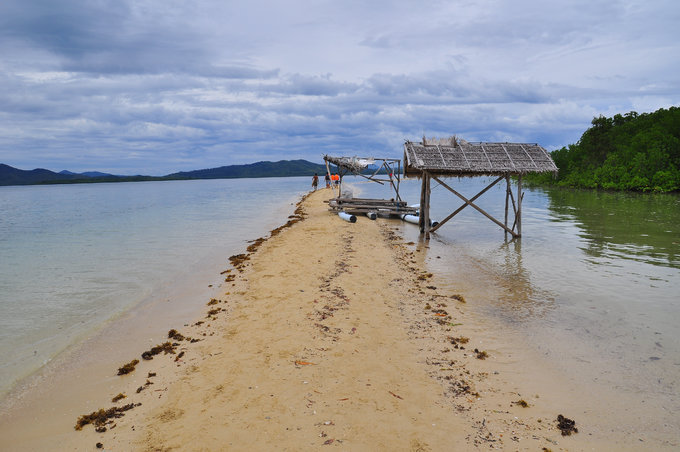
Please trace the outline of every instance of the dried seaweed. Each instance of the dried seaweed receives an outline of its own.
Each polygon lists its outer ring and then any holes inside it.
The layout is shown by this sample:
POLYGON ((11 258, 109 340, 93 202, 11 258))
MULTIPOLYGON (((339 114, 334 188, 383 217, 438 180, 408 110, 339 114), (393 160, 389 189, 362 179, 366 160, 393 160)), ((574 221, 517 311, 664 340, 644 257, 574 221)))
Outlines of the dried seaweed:
POLYGON ((464 297, 462 295, 458 294, 455 294, 450 296, 451 299, 454 299, 462 303, 466 303, 466 301, 464 297))
POLYGON ((162 352, 165 354, 175 354, 175 348, 180 344, 168 342, 164 343, 156 346, 145 352, 141 355, 143 359, 147 360, 151 360, 156 355, 162 352))
POLYGON ((139 363, 139 360, 135 359, 130 362, 118 368, 118 372, 117 375, 124 375, 134 371, 135 370, 135 366, 139 363))
POLYGON ((136 407, 141 405, 141 403, 131 403, 120 407, 112 407, 107 410, 101 409, 87 415, 83 415, 79 417, 74 428, 79 431, 86 425, 91 424, 100 429, 105 427, 106 424, 111 422, 110 419, 123 417, 125 412, 136 407))
POLYGON ((469 338, 468 337, 460 336, 458 337, 448 336, 447 339, 456 349, 463 349, 464 351, 465 347, 461 344, 467 344, 469 340, 469 338))
POLYGON ((169 339, 173 339, 177 341, 181 341, 186 339, 185 337, 176 330, 175 329, 171 329, 168 333, 168 337, 169 339))
POLYGON ((557 428, 561 430, 562 436, 569 436, 573 433, 578 433, 578 429, 575 426, 575 421, 571 419, 567 418, 560 414, 557 418, 558 423, 557 428))

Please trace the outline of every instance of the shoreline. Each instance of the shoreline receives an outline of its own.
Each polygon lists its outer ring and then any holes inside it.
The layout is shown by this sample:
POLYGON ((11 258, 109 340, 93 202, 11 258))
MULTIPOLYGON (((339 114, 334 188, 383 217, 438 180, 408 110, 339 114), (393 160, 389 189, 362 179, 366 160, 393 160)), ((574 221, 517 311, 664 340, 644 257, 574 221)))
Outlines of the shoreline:
MULTIPOLYGON (((78 451, 101 442, 106 450, 148 450, 178 448, 241 449, 252 445, 280 450, 315 449, 326 444, 357 449, 435 450, 493 448, 571 450, 620 450, 619 445, 590 440, 577 419, 581 433, 563 438, 555 426, 558 413, 550 393, 559 391, 559 380, 552 384, 536 376, 541 398, 516 386, 520 360, 492 343, 504 341, 502 332, 489 332, 490 323, 472 317, 461 300, 465 295, 438 289, 437 277, 427 272, 422 251, 427 243, 404 243, 391 220, 372 221, 362 217, 354 226, 330 215, 322 201, 332 193, 323 189, 305 196, 287 224, 273 230, 269 236, 253 241, 244 254, 232 257, 233 269, 225 270, 221 297, 204 309, 214 314, 178 329, 181 334, 201 341, 179 341, 175 353, 140 362, 133 373, 117 377, 114 369, 108 369, 107 394, 95 394, 77 411, 81 415, 100 408, 142 403, 107 425, 107 432, 97 433, 90 424, 77 432, 72 429, 77 417, 69 417, 70 430, 19 447, 42 449, 55 442, 78 451), (120 392, 128 396, 115 404, 110 399, 120 392), (487 359, 477 359, 486 350, 487 359)), ((142 352, 140 344, 130 359, 142 352)), ((21 443, 7 443, 14 448, 21 443)))

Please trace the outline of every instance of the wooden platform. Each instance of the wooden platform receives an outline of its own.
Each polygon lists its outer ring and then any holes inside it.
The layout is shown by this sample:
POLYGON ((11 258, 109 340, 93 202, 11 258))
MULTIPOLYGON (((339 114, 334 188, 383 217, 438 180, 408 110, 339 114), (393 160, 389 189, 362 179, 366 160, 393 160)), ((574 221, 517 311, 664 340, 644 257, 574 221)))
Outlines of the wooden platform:
POLYGON ((418 210, 417 208, 409 207, 405 201, 400 201, 380 199, 356 198, 346 198, 338 197, 328 201, 330 211, 343 211, 354 214, 364 214, 370 212, 375 212, 380 215, 392 215, 415 214, 418 210))

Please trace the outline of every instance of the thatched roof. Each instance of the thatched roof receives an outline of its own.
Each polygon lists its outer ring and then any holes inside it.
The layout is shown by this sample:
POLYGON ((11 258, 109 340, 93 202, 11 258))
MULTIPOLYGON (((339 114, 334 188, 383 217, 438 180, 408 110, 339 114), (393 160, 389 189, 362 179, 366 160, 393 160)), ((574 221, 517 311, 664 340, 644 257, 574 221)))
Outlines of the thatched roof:
POLYGON ((468 176, 491 175, 522 174, 537 172, 557 172, 558 169, 547 151, 538 144, 510 143, 467 142, 456 138, 440 142, 425 141, 426 144, 407 141, 404 146, 404 175, 409 176, 419 176, 424 170, 434 175, 447 176, 468 176))
POLYGON ((336 157, 325 155, 323 159, 339 167, 354 173, 359 173, 367 168, 371 165, 375 165, 375 159, 371 158, 347 157, 336 157))

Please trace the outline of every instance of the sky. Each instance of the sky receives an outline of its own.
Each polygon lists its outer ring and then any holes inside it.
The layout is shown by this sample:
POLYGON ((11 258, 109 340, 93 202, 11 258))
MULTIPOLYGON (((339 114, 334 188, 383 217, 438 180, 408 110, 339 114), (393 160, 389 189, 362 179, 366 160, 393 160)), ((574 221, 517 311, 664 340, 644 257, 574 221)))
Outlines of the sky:
POLYGON ((192 0, 1 0, 0 5, 0 162, 19 168, 162 175, 174 172, 264 161, 303 159, 321 163, 323 155, 402 158, 404 140, 456 135, 469 141, 537 142, 550 151, 578 141, 594 117, 634 111, 641 113, 680 105, 680 5, 677 0, 430 0, 276 0, 192 0))

